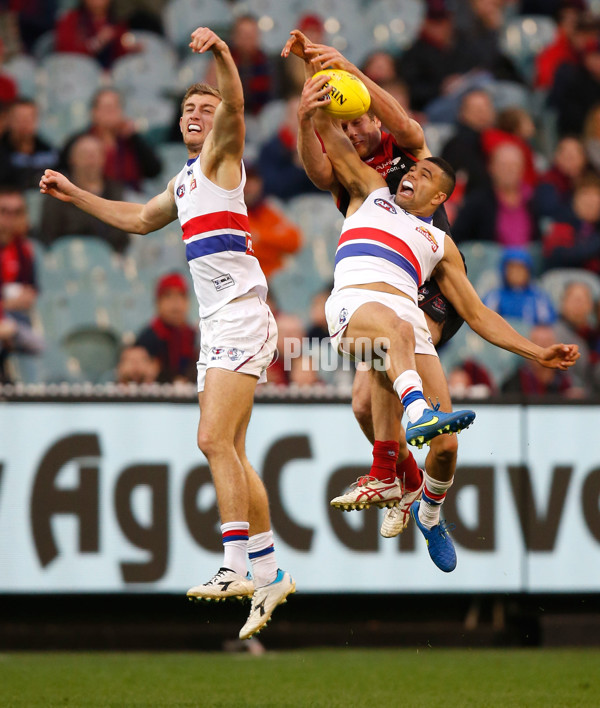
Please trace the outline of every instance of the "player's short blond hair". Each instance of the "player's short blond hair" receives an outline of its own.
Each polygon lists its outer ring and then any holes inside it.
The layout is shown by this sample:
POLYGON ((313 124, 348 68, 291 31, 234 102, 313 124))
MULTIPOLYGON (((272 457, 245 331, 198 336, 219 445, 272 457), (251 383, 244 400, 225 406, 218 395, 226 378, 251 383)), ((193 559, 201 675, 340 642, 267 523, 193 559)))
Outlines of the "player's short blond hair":
POLYGON ((191 85, 187 90, 181 102, 181 112, 183 113, 185 104, 192 95, 210 95, 214 96, 220 100, 222 98, 219 90, 208 84, 203 82, 199 82, 191 85))

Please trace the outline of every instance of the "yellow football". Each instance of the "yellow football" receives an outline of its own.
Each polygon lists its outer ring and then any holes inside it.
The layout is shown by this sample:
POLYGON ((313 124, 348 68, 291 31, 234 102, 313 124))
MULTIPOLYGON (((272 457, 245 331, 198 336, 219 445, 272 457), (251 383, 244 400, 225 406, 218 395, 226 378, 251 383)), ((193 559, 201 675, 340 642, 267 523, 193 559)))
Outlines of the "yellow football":
POLYGON ((330 86, 330 103, 323 106, 323 110, 334 117, 344 120, 352 120, 361 116, 369 110, 371 100, 370 95, 365 85, 359 78, 344 70, 329 69, 317 72, 315 76, 327 75, 331 78, 325 86, 330 86))

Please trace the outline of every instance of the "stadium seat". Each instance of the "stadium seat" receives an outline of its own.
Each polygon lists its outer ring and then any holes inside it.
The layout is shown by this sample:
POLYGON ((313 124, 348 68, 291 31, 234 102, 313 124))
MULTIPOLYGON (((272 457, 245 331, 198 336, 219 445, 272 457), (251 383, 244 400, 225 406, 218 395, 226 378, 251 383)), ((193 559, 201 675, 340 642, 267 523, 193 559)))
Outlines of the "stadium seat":
POLYGON ((554 40, 557 29, 555 21, 551 17, 532 15, 516 17, 509 21, 501 35, 500 41, 503 52, 514 61, 524 77, 531 83, 535 68, 535 58, 539 52, 554 40))
POLYGON ((74 102, 81 102, 88 105, 95 92, 101 87, 102 70, 100 66, 94 59, 80 54, 64 53, 53 53, 43 58, 40 68, 40 84, 43 88, 40 100, 41 104, 48 113, 60 107, 69 105, 74 102))
POLYGON ((35 99, 37 90, 36 86, 38 65, 35 59, 23 54, 21 54, 14 57, 3 66, 3 71, 14 79, 18 87, 18 93, 20 97, 35 99))
MULTIPOLYGON (((464 324, 458 332, 440 351, 440 358, 447 377, 453 369, 468 360, 473 360, 485 368, 498 387, 513 373, 522 361, 520 356, 491 344, 472 331, 468 325, 464 324)), ((529 328, 518 320, 510 320, 510 324, 522 334, 527 335, 529 328)))
POLYGON ((465 258, 468 277, 472 284, 476 284, 478 280, 485 271, 493 271, 499 273, 499 268, 503 250, 501 245, 491 242, 466 242, 458 244, 458 247, 465 258))
POLYGON ((209 66, 212 60, 212 54, 209 53, 201 55, 197 54, 192 54, 184 58, 179 64, 177 71, 177 92, 182 98, 189 86, 194 83, 203 81, 209 66))
POLYGON ((189 50, 188 46, 191 33, 200 26, 207 26, 219 33, 225 32, 232 24, 232 13, 228 4, 219 0, 173 0, 166 5, 163 14, 163 19, 167 37, 170 41, 182 54, 186 54, 189 50))
POLYGON ((127 103, 131 94, 135 95, 142 94, 149 98, 177 93, 177 88, 174 79, 176 75, 176 62, 174 56, 155 57, 148 53, 142 53, 123 56, 113 63, 112 76, 115 86, 126 98, 127 103))
POLYGON ((452 123, 426 123, 423 127, 426 142, 432 155, 440 155, 444 146, 448 141, 456 132, 456 125, 452 123))
POLYGON ((74 359, 78 364, 83 380, 98 383, 105 377, 106 373, 113 369, 117 364, 121 338, 114 330, 97 327, 82 327, 74 329, 65 335, 61 342, 61 349, 68 359, 74 359))
POLYGON ((28 217, 30 225, 34 227, 34 231, 40 226, 41 214, 43 203, 43 199, 48 198, 41 194, 38 188, 24 190, 24 195, 26 200, 28 217))
POLYGON ((294 28, 297 15, 294 8, 294 3, 284 2, 280 0, 239 0, 233 8, 236 16, 249 14, 257 18, 259 28, 261 32, 261 44, 267 53, 279 54, 289 35, 290 30, 294 28))
POLYGON ((531 96, 531 92, 529 88, 521 84, 510 81, 496 81, 490 83, 489 88, 490 93, 497 111, 501 111, 507 108, 518 107, 530 111, 531 96))
POLYGON ((150 93, 128 93, 125 97, 125 113, 136 122, 137 129, 152 143, 161 142, 167 139, 173 120, 175 106, 171 99, 159 97, 150 93))
POLYGON ((298 315, 306 324, 310 308, 311 301, 314 295, 321 291, 332 280, 333 268, 329 269, 328 278, 323 278, 315 266, 314 251, 309 247, 301 250, 287 266, 273 275, 270 279, 269 284, 278 306, 284 312, 298 315))
POLYGON ((116 264, 118 257, 106 242, 92 236, 64 236, 53 243, 46 253, 45 262, 45 268, 58 270, 66 275, 75 276, 81 280, 87 280, 93 268, 100 267, 111 270, 116 264))
POLYGON ((563 269, 555 269, 545 272, 539 279, 539 285, 549 294, 557 308, 560 309, 560 305, 565 288, 572 282, 581 282, 585 284, 590 288, 594 301, 600 300, 600 277, 594 273, 586 270, 573 268, 565 268, 563 269))
POLYGON ((42 34, 35 42, 32 49, 32 53, 35 59, 39 62, 54 52, 55 44, 55 32, 51 30, 42 34))
POLYGON ((378 0, 367 5, 366 20, 367 30, 370 34, 372 49, 382 49, 394 52, 407 49, 414 42, 418 35, 425 13, 425 3, 421 0, 378 0))

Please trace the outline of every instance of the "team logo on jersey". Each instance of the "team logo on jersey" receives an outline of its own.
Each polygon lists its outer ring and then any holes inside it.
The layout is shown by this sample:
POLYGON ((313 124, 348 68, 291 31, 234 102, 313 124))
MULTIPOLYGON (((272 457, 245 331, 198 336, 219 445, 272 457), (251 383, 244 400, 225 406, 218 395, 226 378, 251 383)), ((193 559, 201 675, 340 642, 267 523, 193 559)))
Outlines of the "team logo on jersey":
POLYGON ((227 350, 223 347, 212 347, 210 351, 211 351, 211 361, 221 360, 227 356, 227 350))
POLYGON ((396 214, 397 212, 393 205, 391 204, 387 201, 381 198, 378 198, 374 200, 375 205, 376 205, 386 210, 391 213, 396 214))
POLYGON ((406 166, 401 157, 397 157, 392 160, 392 163, 389 169, 389 174, 400 170, 406 173, 407 169, 406 166))
POLYGON ((180 198, 184 196, 185 192, 185 185, 180 185, 177 189, 177 196, 180 198))
POLYGON ((239 361, 244 355, 244 351, 236 348, 229 348, 227 351, 227 355, 230 360, 234 362, 239 361))
POLYGON ((430 242, 432 249, 434 253, 438 250, 439 246, 435 238, 431 232, 424 227, 420 226, 416 227, 416 231, 423 235, 430 242))
POLYGON ((346 323, 348 316, 348 311, 345 307, 340 311, 338 319, 340 325, 342 325, 346 323))
POLYGON ((191 181, 190 186, 190 193, 194 190, 196 189, 197 185, 196 179, 195 178, 191 181))

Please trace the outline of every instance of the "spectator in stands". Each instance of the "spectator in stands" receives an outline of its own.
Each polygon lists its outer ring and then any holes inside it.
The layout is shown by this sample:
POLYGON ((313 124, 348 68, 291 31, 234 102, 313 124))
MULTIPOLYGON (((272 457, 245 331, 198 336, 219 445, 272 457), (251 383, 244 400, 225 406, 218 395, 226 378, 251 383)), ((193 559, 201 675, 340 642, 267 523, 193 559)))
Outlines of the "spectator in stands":
POLYGON ((592 107, 588 113, 585 120, 583 134, 583 144, 585 151, 586 157, 591 167, 600 175, 600 103, 592 107))
POLYGON ((410 86, 413 105, 418 110, 424 110, 429 103, 441 95, 447 95, 455 90, 462 75, 467 73, 473 66, 468 53, 456 42, 455 29, 452 15, 441 1, 429 2, 426 15, 418 39, 402 56, 401 74, 410 86))
MULTIPOLYGON (((49 245, 62 236, 71 235, 81 235, 94 236, 105 241, 117 252, 122 253, 127 248, 130 238, 127 233, 108 225, 71 204, 57 199, 43 201, 40 232, 40 240, 49 245)), ((68 158, 68 174, 73 183, 79 187, 106 199, 123 201, 123 188, 121 184, 104 177, 105 154, 102 144, 98 138, 90 134, 83 134, 71 143, 68 158)))
POLYGON ((546 292, 533 283, 533 262, 530 254, 524 249, 510 248, 504 252, 501 262, 502 285, 492 290, 482 298, 484 303, 491 309, 499 313, 505 318, 517 319, 528 325, 551 324, 556 320, 557 314, 550 298, 546 292))
POLYGON ((0 38, 0 108, 8 108, 13 101, 16 100, 18 93, 18 89, 17 85, 12 77, 2 71, 1 67, 4 63, 5 52, 4 43, 0 38))
POLYGON ((333 288, 333 284, 329 284, 325 289, 317 293, 312 299, 310 307, 310 320, 306 335, 310 339, 316 338, 321 341, 329 338, 329 332, 325 312, 325 304, 330 295, 333 288))
POLYGON ((66 157, 74 140, 84 134, 92 134, 101 140, 105 154, 104 173, 106 178, 121 182, 125 186, 141 192, 143 179, 157 177, 161 170, 161 161, 147 141, 136 130, 135 123, 125 115, 120 94, 113 89, 108 88, 99 90, 93 100, 91 110, 91 124, 88 129, 70 138, 63 149, 60 165, 63 169, 67 162, 66 157))
POLYGON ((274 314, 277 324, 278 331, 277 348, 277 353, 268 371, 268 378, 269 382, 279 385, 286 385, 290 383, 291 352, 300 352, 304 330, 302 323, 299 317, 293 314, 283 312, 273 308, 273 300, 271 296, 268 303, 274 314))
POLYGON ((591 271, 600 275, 600 179, 595 175, 589 175, 580 182, 575 191, 572 202, 573 216, 568 222, 554 222, 543 238, 544 269, 558 268, 579 268, 591 271))
MULTIPOLYGON (((275 65, 263 50, 261 46, 261 35, 257 19, 251 15, 242 15, 236 19, 232 28, 229 42, 231 53, 239 72, 244 92, 246 114, 257 115, 268 102, 275 98, 275 65)), ((212 85, 217 86, 214 60, 208 68, 204 81, 212 85)))
POLYGON ((502 51, 500 40, 501 31, 504 26, 506 9, 504 0, 469 0, 467 7, 468 12, 462 27, 457 27, 457 43, 468 53, 472 66, 489 72, 496 80, 503 80, 521 82, 521 77, 512 62, 502 51))
POLYGON ((361 69, 365 75, 380 85, 394 81, 399 78, 395 60, 391 53, 383 50, 378 50, 369 54, 363 62, 361 69))
POLYGON ((476 188, 489 184, 489 178, 487 170, 486 157, 482 143, 482 136, 485 131, 493 127, 496 119, 496 115, 493 103, 488 93, 482 90, 475 90, 466 94, 461 100, 457 128, 456 132, 445 145, 442 151, 442 157, 450 163, 457 172, 457 181, 465 184, 465 191, 469 192, 476 188))
POLYGON ((265 197, 263 179, 255 166, 246 165, 246 184, 244 190, 244 195, 247 208, 254 255, 258 259, 264 274, 267 279, 282 267, 285 255, 294 253, 301 247, 302 235, 300 229, 279 209, 265 197))
POLYGON ((555 150, 552 164, 550 168, 540 179, 534 195, 535 210, 539 217, 553 220, 570 222, 573 217, 572 200, 576 184, 584 174, 587 164, 586 154, 582 142, 576 137, 567 136, 560 140, 555 150))
POLYGON ((124 22, 132 30, 138 30, 151 31, 159 34, 163 34, 163 29, 162 14, 170 0, 118 0, 114 7, 116 18, 119 22, 124 22))
MULTIPOLYGON (((517 393, 526 396, 560 395, 570 398, 581 398, 585 395, 585 391, 576 381, 572 374, 573 369, 568 372, 544 367, 532 360, 528 360, 517 368, 516 372, 502 384, 501 389, 502 393, 517 393)), ((536 344, 543 347, 551 346, 559 340, 555 331, 551 325, 537 325, 529 332, 529 339, 536 344)), ((581 363, 577 362, 576 367, 581 363)))
POLYGON ((600 102, 600 40, 597 35, 585 48, 578 64, 563 64, 556 72, 553 84, 548 99, 549 104, 557 111, 557 126, 559 135, 563 136, 569 134, 579 135, 582 131, 586 115, 593 106, 600 102))
POLYGON ((575 65, 579 59, 575 42, 578 24, 586 7, 585 0, 562 0, 555 16, 558 27, 556 36, 553 42, 540 51, 535 60, 535 70, 534 87, 546 90, 552 86, 556 72, 561 65, 566 64, 575 65))
POLYGON ((528 245, 539 238, 535 215, 531 202, 533 191, 524 181, 525 165, 522 151, 515 145, 505 143, 495 148, 490 157, 489 168, 491 187, 484 187, 475 191, 467 197, 452 227, 452 234, 457 243, 468 241, 493 241, 505 247, 522 247, 528 245))
POLYGON ((33 246, 27 237, 29 229, 27 206, 21 191, 14 187, 7 186, 0 188, 0 297, 5 315, 10 314, 27 322, 31 321, 29 315, 37 300, 37 282, 35 268, 33 246))
POLYGON ((597 325, 594 321, 594 304, 592 292, 588 284, 580 281, 573 281, 566 285, 561 298, 559 316, 554 328, 557 341, 563 341, 562 336, 569 336, 569 341, 579 345, 579 349, 581 356, 571 371, 580 383, 587 384, 591 373, 590 366, 593 359, 592 355, 597 341, 597 325))
POLYGON ((134 344, 126 347, 122 350, 119 359, 116 369, 116 382, 122 384, 148 384, 156 382, 159 372, 159 362, 157 358, 152 357, 146 348, 142 346, 134 344))
POLYGON ((468 359, 463 362, 453 367, 448 374, 447 378, 449 391, 452 398, 476 398, 481 399, 486 398, 496 392, 496 387, 493 379, 489 372, 480 364, 472 359, 468 359))
POLYGON ((290 360, 289 385, 296 386, 302 387, 323 384, 319 377, 318 369, 319 363, 317 358, 305 353, 300 356, 294 358, 290 360))
POLYGON ((136 344, 145 348, 160 366, 157 378, 159 383, 193 382, 197 381, 198 337, 198 330, 187 323, 189 304, 188 284, 180 273, 170 273, 159 279, 156 289, 156 315, 149 325, 139 333, 136 344))
POLYGON ((37 188, 41 177, 45 168, 56 168, 58 161, 58 152, 38 136, 38 107, 33 100, 21 99, 13 103, 8 112, 6 131, 0 139, 0 184, 9 184, 22 189, 37 188))
POLYGON ((496 126, 484 131, 482 135, 482 144, 485 155, 489 156, 499 144, 510 143, 519 147, 523 154, 525 161, 525 172, 524 179, 527 184, 533 187, 537 184, 537 175, 535 165, 535 156, 530 141, 534 138, 536 130, 535 125, 530 115, 523 107, 510 107, 498 112, 496 126))
POLYGON ((95 59, 105 68, 110 68, 116 59, 129 52, 138 49, 128 33, 126 24, 116 22, 114 17, 112 0, 81 0, 76 8, 66 13, 57 21, 55 45, 56 51, 84 54, 95 59))
POLYGON ((297 108, 300 100, 298 96, 288 98, 284 118, 275 135, 261 147, 258 160, 258 167, 263 178, 265 194, 287 200, 304 193, 316 193, 320 191, 310 180, 301 164, 297 151, 297 141, 298 127, 297 108))

